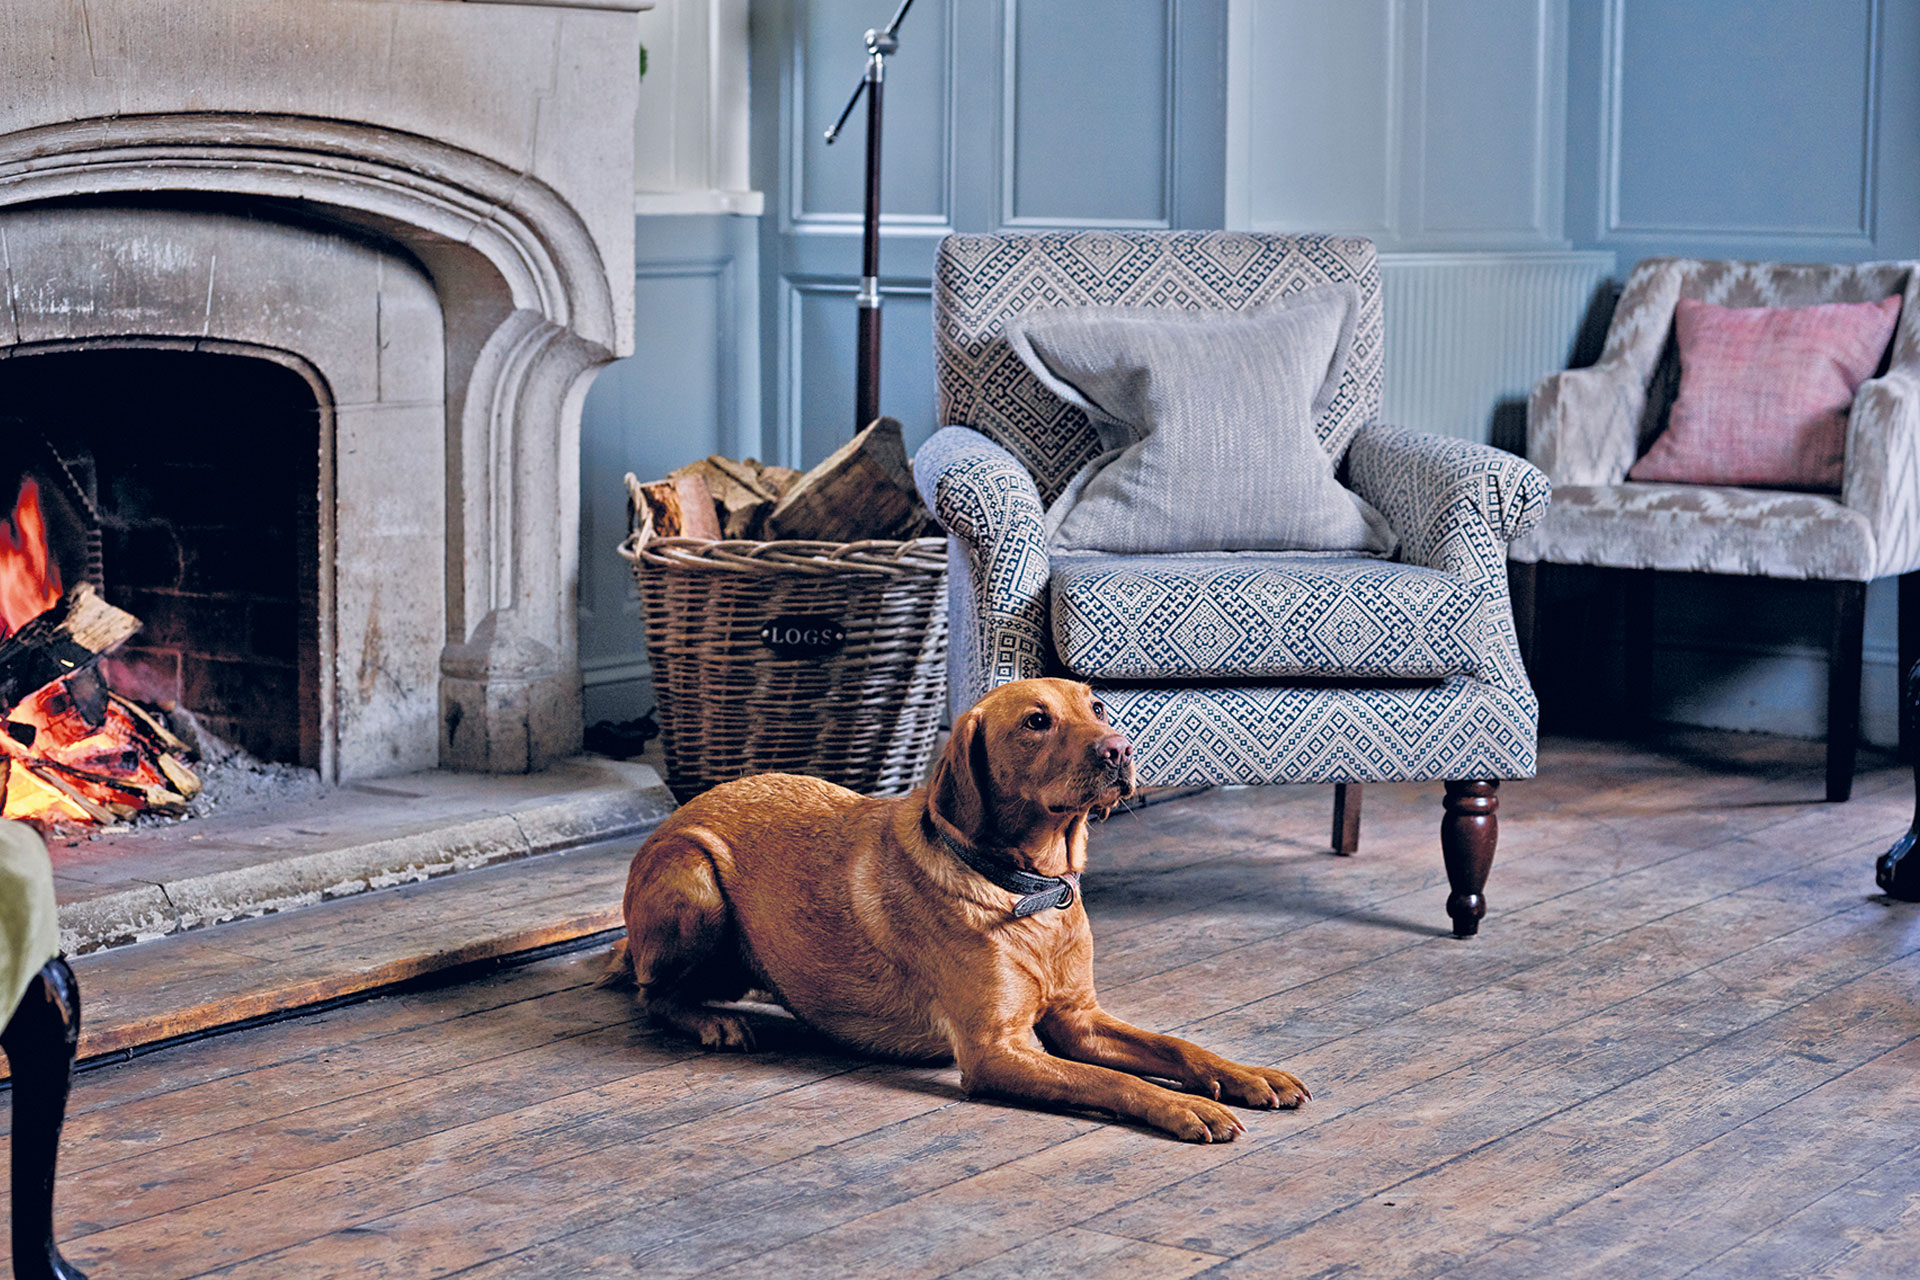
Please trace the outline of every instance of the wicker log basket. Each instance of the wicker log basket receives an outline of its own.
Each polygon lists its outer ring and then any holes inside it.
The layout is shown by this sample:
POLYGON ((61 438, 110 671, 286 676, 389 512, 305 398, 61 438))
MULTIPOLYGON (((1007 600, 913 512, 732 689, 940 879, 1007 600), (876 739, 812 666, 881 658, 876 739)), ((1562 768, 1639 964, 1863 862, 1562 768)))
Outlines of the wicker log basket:
POLYGON ((902 795, 917 785, 929 761, 946 700, 946 546, 943 537, 847 542, 720 540, 655 536, 639 482, 627 476, 632 531, 618 550, 633 566, 640 594, 671 790, 683 801, 721 782, 767 770, 817 776, 866 794, 902 795))

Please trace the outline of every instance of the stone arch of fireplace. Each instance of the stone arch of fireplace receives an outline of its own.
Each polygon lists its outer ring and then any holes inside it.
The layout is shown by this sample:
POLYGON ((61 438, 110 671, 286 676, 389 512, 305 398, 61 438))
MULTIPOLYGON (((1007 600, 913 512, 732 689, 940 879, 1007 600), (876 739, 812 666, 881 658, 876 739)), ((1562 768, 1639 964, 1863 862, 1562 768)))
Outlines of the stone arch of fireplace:
POLYGON ((579 409, 592 370, 613 358, 626 326, 593 239, 566 201, 524 172, 428 138, 371 125, 294 116, 185 113, 74 121, 0 136, 0 267, 8 309, 0 315, 0 351, 87 341, 223 342, 292 355, 314 367, 332 398, 332 541, 321 558, 334 574, 326 774, 345 780, 441 765, 511 771, 534 769, 579 747, 580 717, 576 627, 579 409))

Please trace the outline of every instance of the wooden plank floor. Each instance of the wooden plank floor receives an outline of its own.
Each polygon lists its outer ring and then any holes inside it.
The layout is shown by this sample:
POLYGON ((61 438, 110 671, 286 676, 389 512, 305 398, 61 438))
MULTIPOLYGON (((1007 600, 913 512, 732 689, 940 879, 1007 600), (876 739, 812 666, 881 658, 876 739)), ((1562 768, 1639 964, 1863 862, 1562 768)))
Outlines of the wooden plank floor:
POLYGON ((1360 1276, 1908 1277, 1920 1267, 1920 909, 1874 895, 1870 863, 1910 819, 1909 775, 1872 756, 1847 806, 1822 805, 1819 745, 1696 734, 1652 749, 1563 740, 1546 744, 1541 779, 1503 787, 1502 839, 1485 932, 1469 944, 1445 937, 1436 786, 1369 787, 1361 856, 1325 854, 1326 790, 1226 790, 1159 806, 1098 829, 1088 887, 1104 1001, 1122 1016, 1302 1074, 1316 1096, 1299 1114, 1255 1115, 1238 1143, 1189 1147, 1125 1125, 961 1100, 954 1070, 869 1063, 813 1042, 753 1057, 707 1055, 631 1022, 627 996, 590 987, 599 959, 581 954, 186 1045, 84 1073, 77 1083, 58 1206, 69 1255, 97 1277, 667 1277, 1360 1276))

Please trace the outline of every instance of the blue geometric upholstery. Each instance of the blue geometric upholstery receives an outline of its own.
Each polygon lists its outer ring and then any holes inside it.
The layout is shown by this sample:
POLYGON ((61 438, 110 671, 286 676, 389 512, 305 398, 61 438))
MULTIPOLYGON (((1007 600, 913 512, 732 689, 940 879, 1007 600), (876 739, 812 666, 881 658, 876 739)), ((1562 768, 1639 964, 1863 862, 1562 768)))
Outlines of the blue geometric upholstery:
POLYGON ((1435 680, 1476 670, 1485 632, 1473 585, 1438 570, 1362 557, 1321 557, 1263 553, 1219 553, 1148 556, 1060 555, 1051 563, 1052 629, 1055 648, 1068 671, 1084 679, 1126 681, 1321 678, 1435 680))
MULTIPOLYGON (((956 715, 1000 683, 1082 669, 1101 691, 1113 723, 1132 739, 1139 775, 1149 784, 1494 780, 1533 775, 1539 709, 1520 660, 1507 589, 1506 547, 1538 521, 1549 503, 1546 477, 1525 460, 1491 447, 1379 425, 1383 324, 1377 263, 1371 242, 1350 237, 1104 231, 952 236, 942 242, 935 269, 934 304, 938 405, 946 423, 915 455, 916 484, 950 537, 950 695, 956 715), (1366 562, 1373 579, 1341 560, 1291 557, 1275 579, 1294 574, 1328 616, 1259 630, 1285 614, 1258 606, 1246 579, 1235 611, 1220 608, 1242 631, 1217 661, 1288 659, 1246 679, 1198 671, 1196 642, 1146 634, 1174 609, 1174 592, 1155 605, 1139 594, 1157 573, 1113 560, 1064 563, 1049 560, 1044 508, 1099 447, 1092 424, 1037 382, 1006 346, 1006 319, 1031 307, 1100 304, 1242 309, 1311 286, 1349 281, 1361 291, 1360 319, 1342 388, 1315 428, 1346 484, 1385 516, 1402 542, 1398 563, 1366 562), (1366 597, 1401 638, 1371 651, 1339 619, 1343 607, 1366 597), (1414 583, 1451 584, 1413 607, 1414 583), (1102 576, 1134 602, 1093 589, 1102 576), (1315 594, 1307 579, 1314 570, 1326 575, 1315 594), (1332 585, 1341 572, 1355 575, 1343 590, 1332 585)), ((1232 596, 1234 585, 1222 578, 1207 591, 1232 596)))

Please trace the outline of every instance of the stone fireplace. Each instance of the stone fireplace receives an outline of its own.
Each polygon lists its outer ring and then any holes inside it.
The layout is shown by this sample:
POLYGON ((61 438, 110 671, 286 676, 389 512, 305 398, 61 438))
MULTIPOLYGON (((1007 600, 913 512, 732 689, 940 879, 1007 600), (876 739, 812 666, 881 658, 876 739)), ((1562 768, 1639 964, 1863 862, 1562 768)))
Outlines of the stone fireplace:
POLYGON ((535 770, 579 748, 581 720, 576 628, 579 408, 594 369, 632 349, 632 132, 640 0, 21 0, 0 10, 0 152, 0 424, 0 479, 36 448, 78 461, 101 500, 100 569, 107 590, 148 623, 125 656, 151 679, 263 755, 310 765, 339 782, 442 767, 500 772, 535 770))

